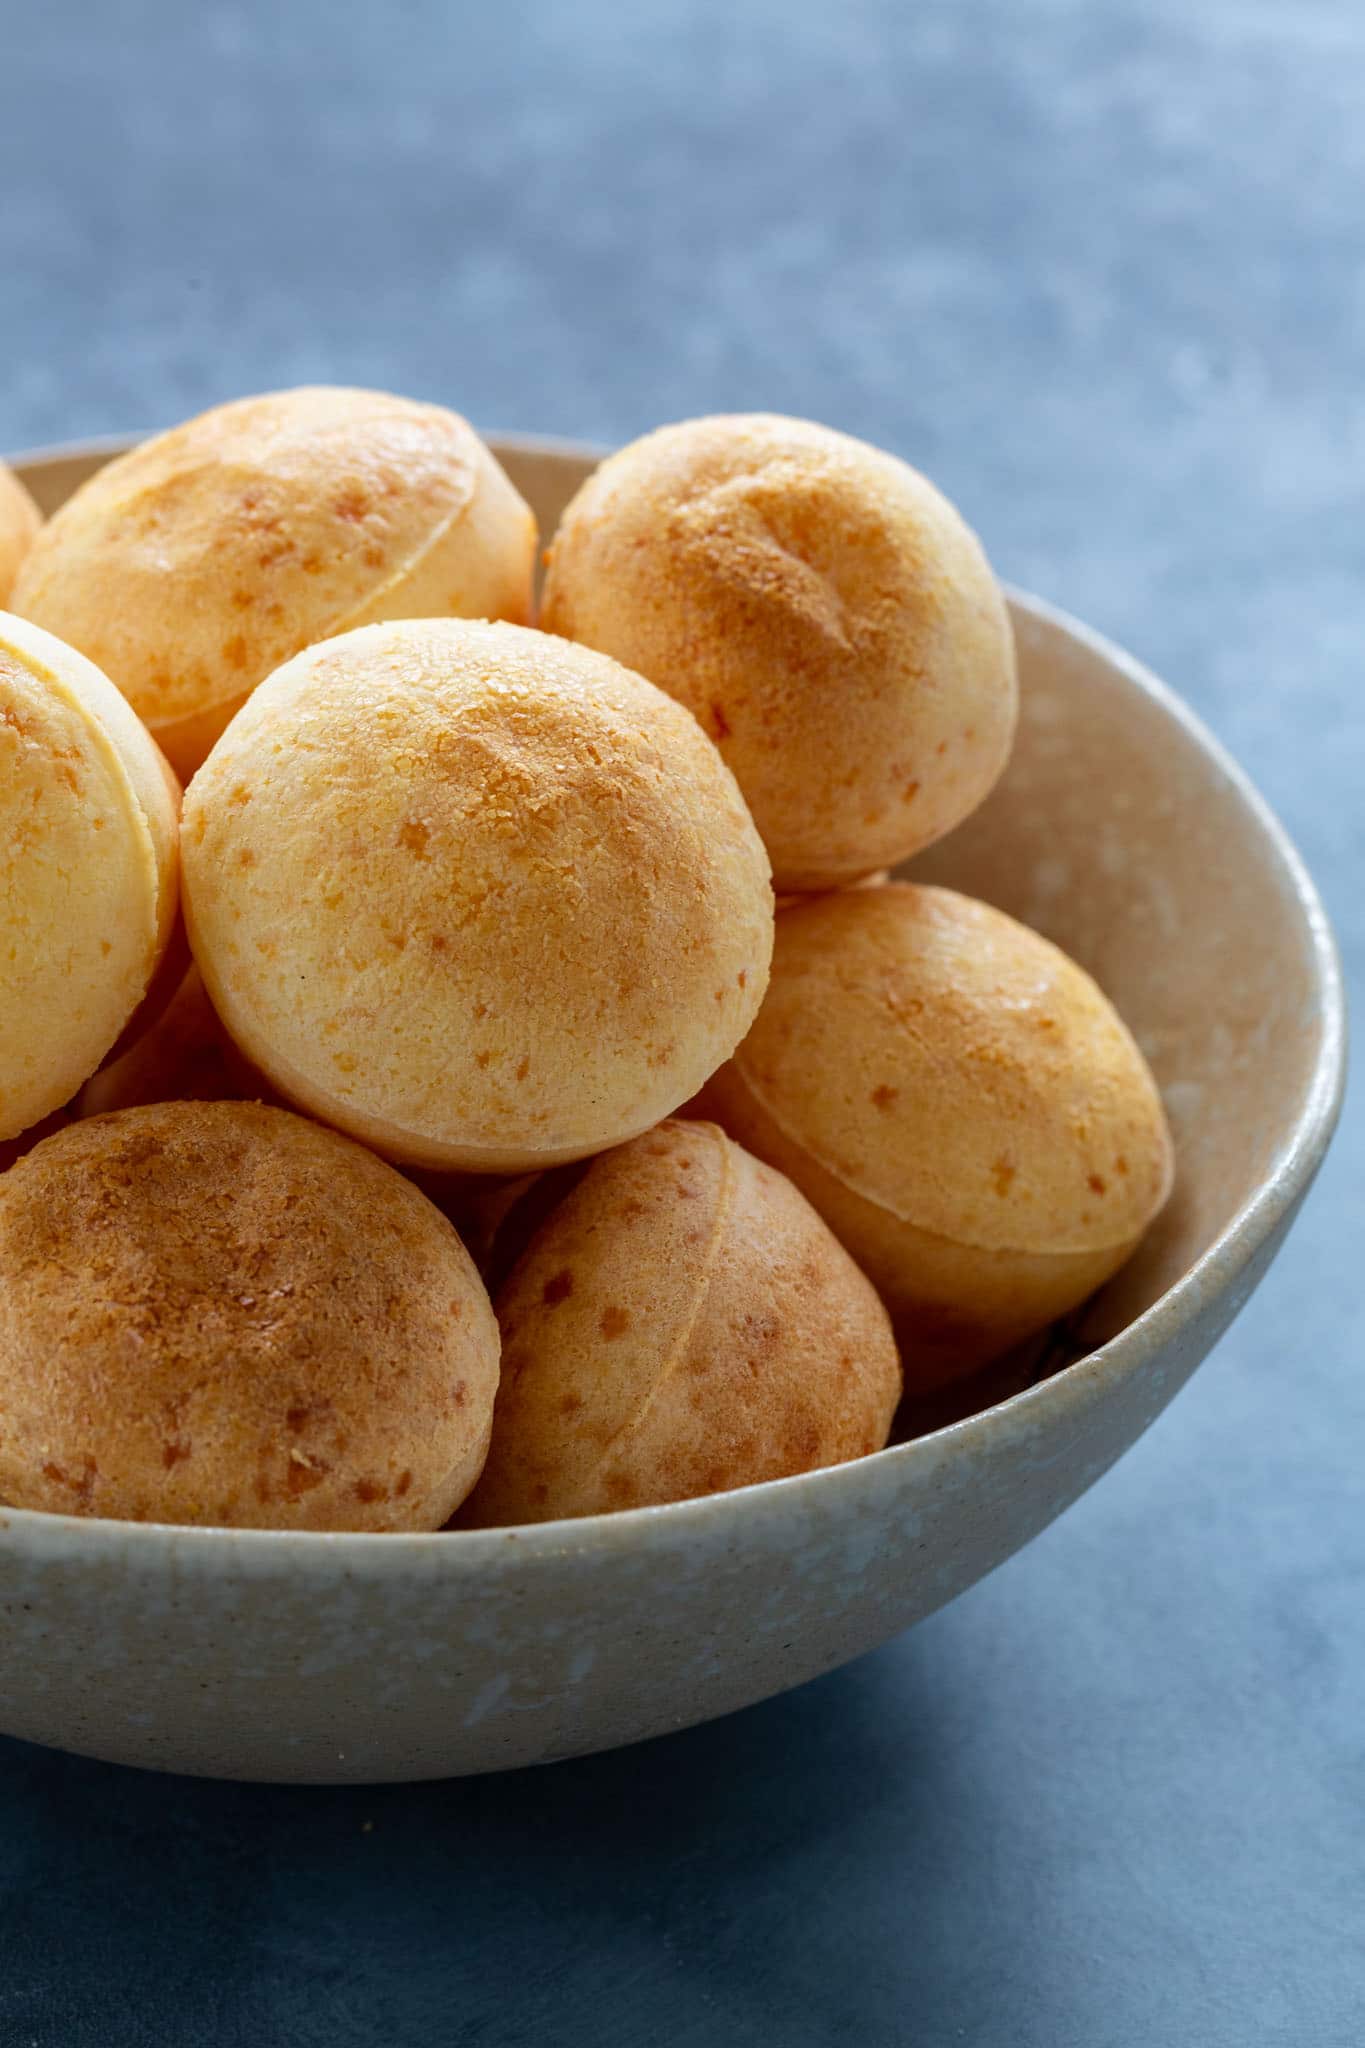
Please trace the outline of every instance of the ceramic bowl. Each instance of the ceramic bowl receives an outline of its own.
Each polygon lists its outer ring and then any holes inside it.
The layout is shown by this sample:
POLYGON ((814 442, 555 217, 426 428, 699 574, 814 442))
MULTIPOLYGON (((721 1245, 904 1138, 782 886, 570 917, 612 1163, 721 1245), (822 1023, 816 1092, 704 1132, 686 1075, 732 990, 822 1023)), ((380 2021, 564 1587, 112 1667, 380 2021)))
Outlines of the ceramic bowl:
MULTIPOLYGON (((1011 598, 1021 660, 1022 724, 1010 772, 983 810, 909 870, 991 899, 1058 940, 1098 977, 1135 1029, 1163 1088, 1178 1146, 1177 1195, 1135 1259, 1088 1308, 1077 1336, 1088 1355, 991 1407, 854 1464, 677 1505, 507 1531, 409 1536, 322 1535, 165 1528, 0 1511, 0 1731, 105 1759, 206 1775, 289 1781, 386 1781, 483 1772, 602 1750, 718 1716, 826 1672, 941 1607, 1030 1540, 1104 1473, 1159 1413, 1246 1302, 1284 1237, 1329 1143, 1344 1077, 1344 1002, 1332 940, 1319 900, 1291 844, 1244 776, 1178 699, 1126 655, 1051 607, 1018 593, 1011 598)), ((548 533, 595 451, 507 437, 494 444, 548 533)), ((49 510, 113 449, 103 446, 31 457, 20 469, 49 510)))

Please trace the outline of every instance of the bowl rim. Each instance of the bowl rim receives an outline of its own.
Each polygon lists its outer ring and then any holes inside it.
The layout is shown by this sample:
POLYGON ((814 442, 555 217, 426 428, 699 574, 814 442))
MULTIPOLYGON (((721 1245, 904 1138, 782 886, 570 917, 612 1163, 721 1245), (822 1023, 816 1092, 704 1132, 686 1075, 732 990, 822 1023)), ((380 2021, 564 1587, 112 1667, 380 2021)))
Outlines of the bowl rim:
MULTIPOLYGON (((67 442, 44 443, 0 456, 5 465, 21 477, 26 470, 101 457, 111 460, 168 429, 161 427, 150 427, 139 430, 88 436, 67 442)), ((488 428, 474 429, 492 450, 507 449, 528 457, 547 456, 598 464, 614 451, 610 443, 535 431, 488 428)))
MULTIPOLYGON (((520 1561, 647 1550, 724 1533, 771 1503, 820 1507, 866 1478, 939 1462, 1010 1422, 1058 1418, 1093 1393, 1100 1379, 1129 1378, 1179 1335, 1213 1297, 1227 1290, 1306 1193, 1327 1150, 1341 1110, 1347 1070, 1347 1006, 1343 973, 1330 921, 1304 860, 1275 812, 1228 750, 1177 692, 1126 651, 1058 606, 1006 583, 1005 591, 1014 619, 1040 623, 1082 646, 1177 725, 1250 813, 1288 882, 1307 940, 1321 1025, 1320 1044, 1299 1113, 1257 1186, 1191 1266, 1117 1335, 1057 1372, 961 1420, 849 1462, 686 1500, 591 1516, 479 1530, 380 1532, 251 1529, 71 1516, 0 1506, 0 1539, 23 1538, 30 1553, 75 1562, 97 1547, 118 1544, 141 1553, 173 1547, 178 1569, 219 1569, 229 1555, 237 1573, 319 1570, 327 1580, 362 1569, 369 1578, 387 1557, 393 1570, 411 1571, 416 1557, 477 1574, 513 1553, 520 1561)), ((609 450, 601 444, 535 433, 489 431, 483 435, 493 449, 597 463, 609 450)), ((14 470, 123 452, 140 437, 122 433, 36 448, 5 458, 14 470)))

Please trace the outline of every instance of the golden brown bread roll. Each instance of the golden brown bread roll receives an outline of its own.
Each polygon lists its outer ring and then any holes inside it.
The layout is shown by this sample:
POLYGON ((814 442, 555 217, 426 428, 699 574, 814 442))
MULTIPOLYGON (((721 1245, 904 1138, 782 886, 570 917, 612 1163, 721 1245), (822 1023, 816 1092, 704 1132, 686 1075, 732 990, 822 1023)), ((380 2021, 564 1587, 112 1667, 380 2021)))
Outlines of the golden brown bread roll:
POLYGON ((729 1142, 714 1125, 672 1121, 566 1175, 567 1193, 546 1209, 495 1301, 504 1342, 504 1366, 486 1472, 459 1519, 463 1526, 515 1524, 666 1502, 781 1477, 856 1457, 884 1446, 901 1387, 891 1327, 874 1291, 794 1186, 729 1142))
POLYGON ((0 461, 0 606, 7 604, 22 561, 28 553, 42 523, 38 508, 20 480, 4 463, 0 461))
POLYGON ((85 658, 28 622, 0 613, 0 846, 4 847, 0 929, 0 1139, 13 1138, 65 1104, 116 1043, 151 983, 174 927, 178 890, 178 787, 150 737, 112 684, 85 658))
POLYGON ((263 685, 220 741, 187 795, 184 839, 186 922, 214 1006, 243 1052, 290 1101, 405 1164, 432 1169, 514 1173, 589 1153, 646 1129, 696 1089, 748 1029, 766 983, 773 917, 767 858, 731 776, 688 712, 602 655, 514 626, 433 620, 371 627, 306 651, 263 685))
POLYGON ((551 547, 541 618, 543 627, 612 654, 691 707, 734 771, 770 853, 778 893, 825 888, 903 859, 949 830, 979 804, 1003 770, 1015 729, 1016 689, 1012 634, 1005 605, 980 545, 949 502, 910 466, 855 439, 804 421, 764 414, 695 419, 648 434, 605 461, 570 503, 551 547))
POLYGON ((99 663, 129 699, 186 781, 254 686, 294 652, 320 639, 374 620, 451 614, 529 619, 536 543, 535 519, 491 454, 465 420, 445 409, 375 392, 321 386, 274 393, 221 406, 139 446, 99 471, 51 519, 25 560, 14 594, 14 609, 57 633, 99 663))
POLYGON ((923 1393, 995 1357, 1078 1304, 1126 1259, 1168 1196, 1173 1170, 1171 1144, 1156 1083, 1122 1021, 1089 976, 1050 943, 996 909, 940 888, 893 883, 881 889, 828 895, 780 912, 770 991, 748 1039, 701 1093, 700 1106, 742 1143, 794 1179, 882 1292, 901 1341, 908 1393, 923 1393))
POLYGON ((249 1103, 173 1103, 89 1119, 42 1143, 0 1179, 0 1496, 10 1506, 123 1519, 296 1529, 429 1530, 440 1526, 470 1489, 484 1458, 498 1372, 498 1335, 485 1292, 453 1229, 413 1186, 361 1147, 286 1112, 249 1103))

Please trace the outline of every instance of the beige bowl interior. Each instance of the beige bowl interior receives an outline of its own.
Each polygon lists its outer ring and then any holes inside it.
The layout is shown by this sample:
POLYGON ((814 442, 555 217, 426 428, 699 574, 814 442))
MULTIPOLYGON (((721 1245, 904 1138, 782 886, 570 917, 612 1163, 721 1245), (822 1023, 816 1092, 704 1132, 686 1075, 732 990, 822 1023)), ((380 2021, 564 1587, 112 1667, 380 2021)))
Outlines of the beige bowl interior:
MULTIPOLYGON (((1088 1357, 986 1412, 852 1466, 680 1506, 529 1530, 412 1538, 318 1537, 144 1528, 0 1511, 0 1730, 123 1760, 226 1775, 313 1779, 426 1777, 547 1759, 631 1740, 723 1712, 826 1670, 942 1604, 1030 1538, 1102 1472, 1163 1406, 1246 1298, 1284 1234, 1329 1141, 1342 1086, 1344 1027, 1340 978, 1323 912, 1295 854, 1245 779, 1175 697, 1119 652, 1036 600, 1012 598, 1023 688, 1020 736, 1006 780, 976 816, 908 870, 994 901, 1056 939, 1096 975, 1133 1027, 1160 1080, 1177 1140, 1178 1190, 1150 1240, 1079 1321, 1088 1357)), ((496 449, 548 532, 594 457, 570 445, 495 436, 496 449)), ((119 444, 21 460, 20 472, 48 511, 119 444)))

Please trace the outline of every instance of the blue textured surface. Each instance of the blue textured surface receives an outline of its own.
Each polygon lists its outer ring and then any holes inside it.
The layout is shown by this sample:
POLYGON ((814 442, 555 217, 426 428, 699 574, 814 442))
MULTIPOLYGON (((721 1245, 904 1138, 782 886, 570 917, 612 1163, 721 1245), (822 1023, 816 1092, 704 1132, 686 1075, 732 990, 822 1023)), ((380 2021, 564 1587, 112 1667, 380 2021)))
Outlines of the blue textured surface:
MULTIPOLYGON (((0 0, 0 447, 162 423, 229 395, 312 377, 377 383, 453 402, 480 422, 618 439, 667 417, 750 404, 807 413, 883 441, 930 469, 984 532, 999 567, 1131 645, 1205 712, 1289 822, 1325 890, 1356 980, 1365 961, 1365 122, 1365 13, 1351 0, 961 0, 954 7, 848 4, 432 5, 63 9, 0 0)), ((1365 2038, 1365 1388, 1361 1377, 1362 1132, 1351 1117, 1296 1235, 1250 1312, 1164 1421, 1065 1521, 953 1609, 848 1671, 726 1723, 622 1755, 500 1780, 373 1792, 276 1790, 157 1780, 0 1743, 0 2041, 7 2048, 509 2044, 982 2044, 982 2048, 1344 2048, 1365 2038)))

